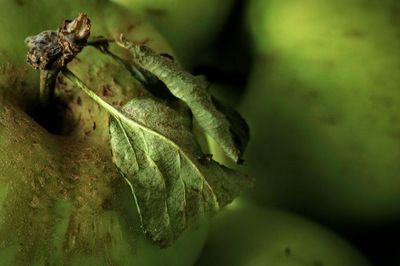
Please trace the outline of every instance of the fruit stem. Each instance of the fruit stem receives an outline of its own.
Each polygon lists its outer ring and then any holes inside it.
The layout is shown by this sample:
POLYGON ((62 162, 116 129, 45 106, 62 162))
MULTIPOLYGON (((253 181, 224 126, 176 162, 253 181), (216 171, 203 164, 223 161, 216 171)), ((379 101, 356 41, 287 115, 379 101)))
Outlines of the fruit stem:
POLYGON ((47 108, 45 107, 48 106, 49 102, 51 102, 54 97, 54 95, 56 84, 57 77, 60 71, 61 70, 57 69, 55 70, 40 70, 40 101, 43 108, 47 108))
POLYGON ((67 65, 87 44, 87 40, 90 34, 90 30, 91 26, 90 21, 86 14, 81 13, 78 17, 71 21, 69 20, 65 20, 63 26, 58 29, 58 31, 44 31, 34 36, 30 36, 25 39, 25 41, 29 49, 27 56, 27 63, 36 69, 49 70, 54 70, 59 69, 67 65))
POLYGON ((109 56, 115 60, 127 69, 133 77, 139 81, 142 85, 146 87, 148 84, 148 82, 146 78, 140 69, 135 65, 130 63, 111 52, 108 47, 109 45, 110 40, 100 37, 98 37, 93 40, 89 41, 88 41, 87 45, 89 45, 95 48, 104 54, 109 56))

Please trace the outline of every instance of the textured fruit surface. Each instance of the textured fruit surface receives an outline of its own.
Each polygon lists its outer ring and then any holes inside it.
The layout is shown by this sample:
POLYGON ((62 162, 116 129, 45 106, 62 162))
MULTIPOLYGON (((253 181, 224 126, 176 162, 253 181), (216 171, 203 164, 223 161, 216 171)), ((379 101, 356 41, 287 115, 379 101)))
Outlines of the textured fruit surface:
MULTIPOLYGON (((92 21, 92 36, 118 37, 121 33, 134 42, 144 42, 158 52, 172 54, 168 45, 152 27, 133 14, 107 1, 87 1, 83 3, 76 1, 6 1, 2 1, 0 31, 2 38, 0 46, 0 244, 1 265, 192 265, 200 252, 207 234, 207 220, 191 228, 169 249, 160 249, 146 240, 142 233, 133 198, 130 190, 112 162, 109 144, 108 115, 62 76, 57 81, 56 97, 57 113, 58 123, 46 129, 38 123, 54 114, 36 112, 39 101, 39 74, 25 63, 27 49, 24 43, 25 37, 50 29, 54 30, 66 19, 72 19, 80 12, 86 12, 92 21)), ((125 71, 120 65, 91 47, 86 47, 68 67, 94 91, 114 106, 120 106, 133 97, 145 93, 142 86, 125 71)), ((122 56, 126 56, 118 50, 113 50, 122 56)))
POLYGON ((361 266, 370 264, 351 245, 325 228, 291 213, 270 209, 266 209, 239 202, 233 204, 213 219, 209 237, 198 265, 208 265, 259 266, 263 265, 286 266, 315 266, 320 265, 343 266, 361 266))
POLYGON ((111 161, 110 152, 105 154, 101 149, 67 137, 54 137, 34 122, 25 114, 16 108, 2 101, 0 113, 0 149, 1 153, 0 158, 1 171, 0 180, 0 255, 3 265, 75 265, 125 265, 129 264, 148 265, 192 265, 204 242, 207 231, 206 223, 200 226, 194 227, 178 240, 176 244, 168 249, 162 250, 145 240, 139 227, 139 223, 131 193, 111 161))
POLYGON ((365 1, 361 0, 345 1, 319 1, 307 0, 295 1, 253 0, 249 8, 248 19, 253 35, 256 59, 242 108, 244 115, 249 118, 253 140, 248 153, 249 170, 258 178, 256 192, 258 199, 265 203, 282 205, 320 217, 326 221, 359 226, 361 222, 365 225, 393 220, 400 216, 400 169, 398 161, 400 157, 400 95, 399 91, 400 77, 400 62, 398 58, 400 44, 399 15, 400 6, 398 1, 365 1))

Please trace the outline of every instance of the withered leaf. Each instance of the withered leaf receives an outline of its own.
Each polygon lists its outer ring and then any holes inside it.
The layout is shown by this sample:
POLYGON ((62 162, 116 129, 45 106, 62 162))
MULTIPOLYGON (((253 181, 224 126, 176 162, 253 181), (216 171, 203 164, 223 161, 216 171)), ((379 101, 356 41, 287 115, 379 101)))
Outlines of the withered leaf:
POLYGON ((191 119, 188 113, 174 108, 154 98, 136 98, 130 101, 120 110, 114 108, 91 91, 67 69, 62 72, 111 114, 110 123, 111 145, 114 162, 131 188, 141 220, 142 228, 152 241, 162 247, 170 246, 186 228, 205 216, 211 215, 235 198, 243 189, 247 188, 251 181, 248 177, 215 162, 210 158, 204 161, 204 155, 191 131, 191 119))
POLYGON ((218 143, 227 156, 236 162, 240 162, 243 150, 248 141, 248 128, 243 119, 241 123, 234 123, 229 119, 216 107, 208 90, 209 85, 206 79, 201 76, 194 76, 185 70, 176 62, 167 57, 157 54, 150 48, 144 45, 131 43, 121 38, 120 45, 130 51, 133 57, 134 63, 137 64, 154 75, 165 84, 172 94, 186 103, 189 107, 198 123, 203 130, 218 143), (242 134, 237 135, 238 131, 242 134))

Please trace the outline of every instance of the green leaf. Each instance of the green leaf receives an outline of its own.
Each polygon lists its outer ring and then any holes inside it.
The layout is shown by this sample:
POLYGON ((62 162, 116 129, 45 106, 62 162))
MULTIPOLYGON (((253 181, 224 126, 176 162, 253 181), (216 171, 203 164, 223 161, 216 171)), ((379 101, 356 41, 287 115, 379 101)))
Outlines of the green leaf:
POLYGON ((136 98, 127 103, 121 110, 117 110, 87 88, 83 83, 67 70, 62 70, 64 74, 111 114, 110 124, 111 146, 113 153, 114 162, 131 188, 141 220, 142 228, 152 241, 163 247, 172 244, 186 228, 204 216, 213 214, 236 197, 243 189, 248 187, 251 180, 247 177, 235 171, 220 165, 207 156, 203 155, 191 131, 191 120, 189 114, 174 108, 153 98, 136 98))
POLYGON ((242 132, 248 129, 247 125, 242 129, 235 128, 221 111, 217 109, 208 90, 209 85, 206 79, 201 76, 194 76, 187 72, 177 63, 169 58, 156 53, 148 47, 143 45, 135 44, 122 40, 120 45, 129 50, 133 57, 134 62, 154 75, 165 84, 173 95, 186 103, 192 111, 194 117, 202 129, 219 144, 228 157, 236 162, 240 161, 243 150, 249 140, 244 138, 247 134, 236 135, 236 132, 242 132))

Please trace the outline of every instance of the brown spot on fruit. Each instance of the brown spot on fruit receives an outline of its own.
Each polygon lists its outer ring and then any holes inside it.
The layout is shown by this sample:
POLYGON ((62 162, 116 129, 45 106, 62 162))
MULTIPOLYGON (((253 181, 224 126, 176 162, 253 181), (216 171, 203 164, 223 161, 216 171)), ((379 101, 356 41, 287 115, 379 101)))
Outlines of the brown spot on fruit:
POLYGON ((102 209, 104 210, 108 210, 112 209, 112 204, 110 200, 108 199, 104 199, 101 205, 102 209))
POLYGON ((129 25, 128 24, 127 31, 131 31, 133 30, 142 24, 142 22, 140 21, 136 21, 138 22, 133 23, 129 25))
POLYGON ((105 84, 104 86, 103 84, 102 95, 105 97, 112 97, 114 96, 114 92, 112 90, 110 85, 109 84, 105 84))
POLYGON ((59 75, 57 78, 57 80, 58 84, 62 85, 66 85, 66 84, 65 80, 63 76, 59 75))

